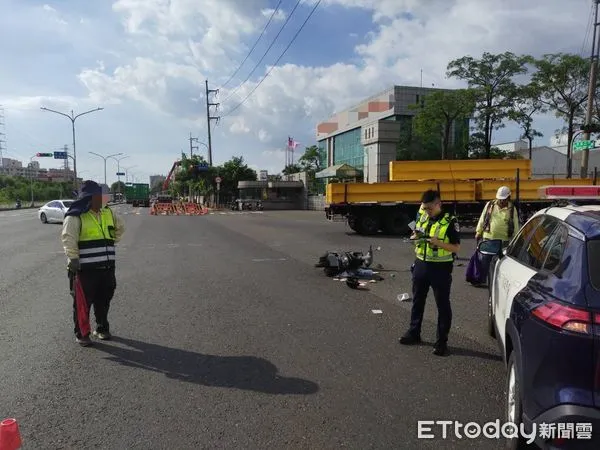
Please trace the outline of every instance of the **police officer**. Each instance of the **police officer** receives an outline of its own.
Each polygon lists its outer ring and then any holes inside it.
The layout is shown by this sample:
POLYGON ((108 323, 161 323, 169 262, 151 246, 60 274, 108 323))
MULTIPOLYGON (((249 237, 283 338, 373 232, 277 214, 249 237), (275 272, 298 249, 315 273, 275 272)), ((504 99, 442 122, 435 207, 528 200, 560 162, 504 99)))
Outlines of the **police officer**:
POLYGON ((422 207, 426 214, 421 220, 411 237, 415 242, 416 259, 412 269, 413 277, 413 303, 409 330, 400 339, 400 343, 406 345, 415 344, 421 342, 421 330, 426 300, 430 287, 432 288, 438 310, 437 338, 433 354, 441 356, 447 354, 447 339, 451 327, 452 313, 450 301, 450 295, 454 257, 460 250, 460 231, 459 224, 456 218, 443 211, 441 198, 439 192, 432 190, 427 190, 422 197, 422 207))
POLYGON ((88 180, 82 184, 80 199, 74 202, 65 214, 61 238, 68 261, 68 265, 71 294, 74 300, 73 308, 76 342, 83 346, 91 345, 90 335, 82 336, 78 324, 74 290, 74 276, 76 272, 89 306, 93 305, 96 322, 96 328, 94 336, 102 340, 110 339, 111 335, 109 327, 108 316, 109 307, 116 288, 115 267, 115 245, 120 239, 124 231, 124 226, 120 217, 107 206, 103 206, 102 188, 96 183, 88 180))

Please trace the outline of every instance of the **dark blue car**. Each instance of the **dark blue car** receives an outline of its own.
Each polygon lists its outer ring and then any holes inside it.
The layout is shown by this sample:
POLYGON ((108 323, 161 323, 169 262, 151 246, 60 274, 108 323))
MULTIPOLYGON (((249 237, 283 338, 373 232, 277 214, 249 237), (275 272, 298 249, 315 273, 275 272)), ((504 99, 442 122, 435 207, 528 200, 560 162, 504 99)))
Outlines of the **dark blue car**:
MULTIPOLYGON (((506 421, 522 426, 530 433, 535 429, 538 445, 542 448, 581 448, 600 449, 600 206, 569 206, 549 208, 538 212, 524 225, 506 249, 502 250, 500 241, 483 241, 478 248, 481 253, 497 255, 490 268, 488 328, 491 335, 496 338, 501 348, 507 368, 506 389, 506 421)), ((507 440, 507 448, 523 448, 524 438, 507 440)))

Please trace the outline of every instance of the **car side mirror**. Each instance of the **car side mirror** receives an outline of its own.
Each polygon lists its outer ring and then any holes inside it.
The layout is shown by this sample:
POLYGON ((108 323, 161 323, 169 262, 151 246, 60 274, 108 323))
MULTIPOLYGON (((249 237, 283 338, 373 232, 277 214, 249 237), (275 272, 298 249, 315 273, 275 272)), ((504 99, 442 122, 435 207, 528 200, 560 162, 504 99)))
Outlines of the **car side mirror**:
POLYGON ((484 255, 502 255, 502 240, 486 240, 479 243, 477 247, 477 251, 484 255))

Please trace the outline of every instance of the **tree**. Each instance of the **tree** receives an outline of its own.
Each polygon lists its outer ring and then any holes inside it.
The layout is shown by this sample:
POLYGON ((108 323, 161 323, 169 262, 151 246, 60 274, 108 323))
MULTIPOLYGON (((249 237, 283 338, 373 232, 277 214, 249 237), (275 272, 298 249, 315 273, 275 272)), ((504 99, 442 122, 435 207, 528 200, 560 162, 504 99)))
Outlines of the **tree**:
POLYGON ((447 76, 467 81, 469 87, 477 91, 476 108, 476 130, 483 135, 484 154, 486 158, 490 158, 493 131, 505 126, 503 122, 507 118, 512 102, 512 98, 516 87, 513 77, 527 72, 526 64, 532 60, 530 56, 517 56, 510 52, 495 55, 485 52, 480 60, 467 56, 451 61, 447 67, 447 76))
POLYGON ((476 99, 476 95, 475 91, 464 89, 463 90, 443 91, 437 91, 426 96, 422 105, 415 105, 414 108, 420 108, 413 120, 414 131, 416 136, 426 141, 432 138, 438 141, 441 148, 441 159, 451 158, 455 155, 449 155, 452 126, 455 121, 470 117, 475 107, 476 99))
POLYGON ((121 193, 125 192, 125 184, 126 183, 117 181, 112 184, 110 188, 111 192, 114 193, 121 192, 121 193))
POLYGON ((577 55, 561 53, 543 55, 543 58, 535 60, 534 64, 537 70, 532 77, 532 83, 541 94, 540 101, 559 118, 565 120, 567 127, 567 179, 572 177, 572 142, 576 127, 575 118, 583 116, 584 112, 584 104, 587 100, 588 94, 588 79, 590 64, 588 60, 577 55))
POLYGON ((543 137, 542 133, 533 128, 533 116, 537 113, 544 112, 544 105, 540 99, 541 92, 537 86, 532 84, 517 87, 512 108, 509 111, 508 118, 518 124, 523 131, 520 139, 528 139, 529 159, 532 160, 532 144, 535 137, 543 137))
POLYGON ((321 164, 322 156, 318 146, 314 145, 306 148, 304 154, 299 158, 298 162, 302 168, 306 171, 311 172, 319 172, 322 168, 321 164))
MULTIPOLYGON (((17 198, 24 202, 30 200, 32 187, 31 179, 22 177, 4 176, 0 176, 0 206, 13 205, 17 198)), ((61 182, 63 183, 33 180, 33 196, 35 202, 71 198, 73 187, 72 182, 61 182)))
POLYGON ((288 164, 281 172, 285 175, 290 175, 295 173, 299 173, 303 171, 303 169, 298 163, 294 163, 292 164, 288 164))

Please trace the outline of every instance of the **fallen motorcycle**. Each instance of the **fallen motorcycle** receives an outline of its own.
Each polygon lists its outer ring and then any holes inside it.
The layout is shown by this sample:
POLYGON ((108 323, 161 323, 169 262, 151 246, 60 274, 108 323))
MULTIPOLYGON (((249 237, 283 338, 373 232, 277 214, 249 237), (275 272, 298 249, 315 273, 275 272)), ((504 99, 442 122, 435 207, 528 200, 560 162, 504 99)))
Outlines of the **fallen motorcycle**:
POLYGON ((375 281, 381 281, 384 279, 378 273, 369 268, 373 262, 373 252, 371 246, 366 255, 361 252, 341 252, 329 251, 322 255, 315 267, 324 269, 324 272, 327 277, 335 277, 346 282, 347 286, 356 289, 361 285, 360 280, 375 281))

